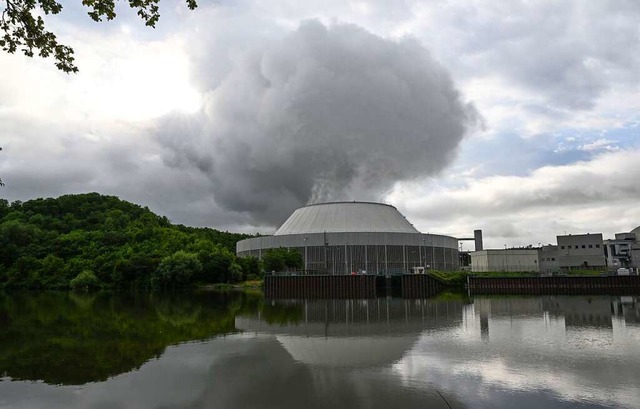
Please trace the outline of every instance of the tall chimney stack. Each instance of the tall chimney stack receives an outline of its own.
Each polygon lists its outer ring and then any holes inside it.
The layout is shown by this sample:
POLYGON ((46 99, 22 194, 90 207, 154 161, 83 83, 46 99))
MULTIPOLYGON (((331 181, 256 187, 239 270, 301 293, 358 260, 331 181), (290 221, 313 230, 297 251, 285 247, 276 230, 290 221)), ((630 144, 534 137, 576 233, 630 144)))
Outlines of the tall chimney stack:
POLYGON ((474 230, 475 250, 475 251, 479 251, 483 250, 483 245, 482 230, 474 230))

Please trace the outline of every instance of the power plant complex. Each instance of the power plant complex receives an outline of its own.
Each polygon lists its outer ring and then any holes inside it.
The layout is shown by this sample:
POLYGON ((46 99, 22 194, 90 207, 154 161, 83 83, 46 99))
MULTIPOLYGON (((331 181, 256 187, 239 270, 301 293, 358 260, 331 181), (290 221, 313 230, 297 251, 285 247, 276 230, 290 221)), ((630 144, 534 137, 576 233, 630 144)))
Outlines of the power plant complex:
POLYGON ((547 245, 536 247, 493 249, 483 249, 482 230, 475 230, 472 238, 457 238, 439 234, 421 233, 393 206, 381 203, 352 201, 314 204, 297 209, 277 230, 272 236, 263 236, 239 241, 236 246, 236 255, 262 258, 271 249, 285 248, 299 252, 303 261, 303 271, 307 274, 341 275, 350 274, 420 274, 430 270, 453 271, 462 269, 473 272, 536 272, 544 275, 585 270, 617 272, 621 274, 637 273, 640 268, 640 226, 630 232, 616 234, 615 239, 604 240, 601 233, 557 235, 557 245, 547 245), (458 245, 460 241, 475 241, 475 251, 460 256, 458 245))
MULTIPOLYGON (((252 256, 261 258, 268 250, 282 247, 299 251, 304 261, 304 269, 307 273, 336 275, 357 273, 380 274, 402 274, 422 272, 426 269, 431 269, 451 271, 459 268, 458 238, 442 235, 421 233, 394 207, 387 204, 367 202, 334 202, 309 205, 298 209, 280 226, 272 236, 259 237, 243 240, 237 243, 237 255, 242 256, 252 256)), ((481 244, 481 234, 478 230, 476 237, 481 244)))

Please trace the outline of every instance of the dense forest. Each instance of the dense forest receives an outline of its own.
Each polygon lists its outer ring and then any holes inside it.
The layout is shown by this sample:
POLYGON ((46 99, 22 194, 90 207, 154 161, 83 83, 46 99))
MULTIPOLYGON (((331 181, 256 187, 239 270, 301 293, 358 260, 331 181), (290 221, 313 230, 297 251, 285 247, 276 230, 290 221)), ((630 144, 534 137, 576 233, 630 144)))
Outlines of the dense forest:
POLYGON ((172 224, 167 218, 156 215, 147 208, 121 200, 116 197, 90 193, 10 203, 0 198, 0 288, 52 289, 104 287, 115 288, 153 287, 158 288, 189 286, 199 283, 231 283, 258 277, 264 266, 255 258, 236 258, 235 243, 249 235, 224 232, 208 228, 196 228, 172 224))

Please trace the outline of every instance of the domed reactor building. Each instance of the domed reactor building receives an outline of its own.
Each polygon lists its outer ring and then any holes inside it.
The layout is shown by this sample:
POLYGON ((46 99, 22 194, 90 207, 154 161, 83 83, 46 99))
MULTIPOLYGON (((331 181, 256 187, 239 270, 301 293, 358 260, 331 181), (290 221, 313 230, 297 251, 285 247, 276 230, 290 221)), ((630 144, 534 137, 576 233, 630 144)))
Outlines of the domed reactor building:
POLYGON ((242 240, 237 243, 236 250, 238 256, 254 256, 260 258, 270 249, 283 247, 299 251, 304 261, 304 269, 307 274, 320 274, 341 275, 354 273, 383 274, 409 274, 431 269, 452 271, 457 270, 459 265, 458 250, 458 239, 450 236, 420 233, 395 207, 386 204, 366 202, 334 202, 310 205, 297 209, 273 235, 242 240))

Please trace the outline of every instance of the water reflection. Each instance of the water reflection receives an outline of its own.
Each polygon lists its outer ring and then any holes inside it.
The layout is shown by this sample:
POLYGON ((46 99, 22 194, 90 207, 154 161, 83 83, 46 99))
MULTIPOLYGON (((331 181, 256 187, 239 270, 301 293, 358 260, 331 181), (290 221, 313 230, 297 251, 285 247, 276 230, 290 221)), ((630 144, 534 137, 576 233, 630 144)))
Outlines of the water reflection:
POLYGON ((288 301, 289 308, 296 304, 305 318, 297 322, 276 326, 266 324, 259 315, 236 317, 236 327, 251 333, 273 336, 296 362, 315 368, 381 368, 388 371, 388 377, 402 379, 405 387, 417 390, 436 389, 457 397, 459 402, 473 407, 513 407, 515 400, 526 407, 561 406, 586 406, 640 407, 640 390, 636 377, 640 370, 640 332, 636 329, 640 311, 638 297, 554 297, 476 297, 473 302, 455 301, 384 299, 370 300, 288 301), (511 400, 504 400, 506 391, 511 400))
POLYGON ((181 342, 211 338, 216 335, 236 332, 234 317, 243 308, 255 309, 262 298, 245 295, 180 294, 104 293, 34 293, 0 294, 0 373, 15 380, 37 380, 52 384, 80 384, 105 380, 110 377, 139 367, 151 359, 161 356, 167 346, 181 342))
POLYGON ((356 367, 389 365, 401 358, 418 339, 422 331, 429 329, 437 331, 455 327, 462 322, 463 304, 459 301, 409 300, 385 298, 364 300, 321 300, 280 302, 280 305, 297 306, 303 318, 293 323, 286 323, 279 325, 269 325, 262 318, 259 312, 251 316, 237 316, 235 322, 238 329, 253 333, 274 335, 278 341, 296 361, 307 364, 341 367, 356 367))
POLYGON ((97 295, 49 294, 0 296, 0 371, 5 374, 0 383, 0 407, 187 407, 262 408, 393 407, 448 408, 443 396, 453 408, 640 407, 640 387, 636 379, 640 370, 640 298, 636 297, 452 297, 424 300, 408 300, 389 298, 362 300, 264 300, 260 295, 199 293, 166 295, 97 295))
POLYGON ((425 333, 407 356, 394 367, 409 383, 419 379, 425 382, 454 385, 459 394, 469 396, 486 395, 492 404, 479 406, 489 407, 493 405, 509 407, 507 403, 497 404, 505 398, 504 391, 517 396, 526 396, 540 408, 550 404, 538 400, 553 401, 555 406, 565 403, 572 405, 640 408, 640 390, 637 379, 640 368, 640 331, 626 324, 626 316, 639 317, 638 298, 632 298, 623 303, 621 297, 555 297, 507 298, 488 298, 476 297, 473 304, 465 308, 463 324, 452 333, 443 334, 425 333))

